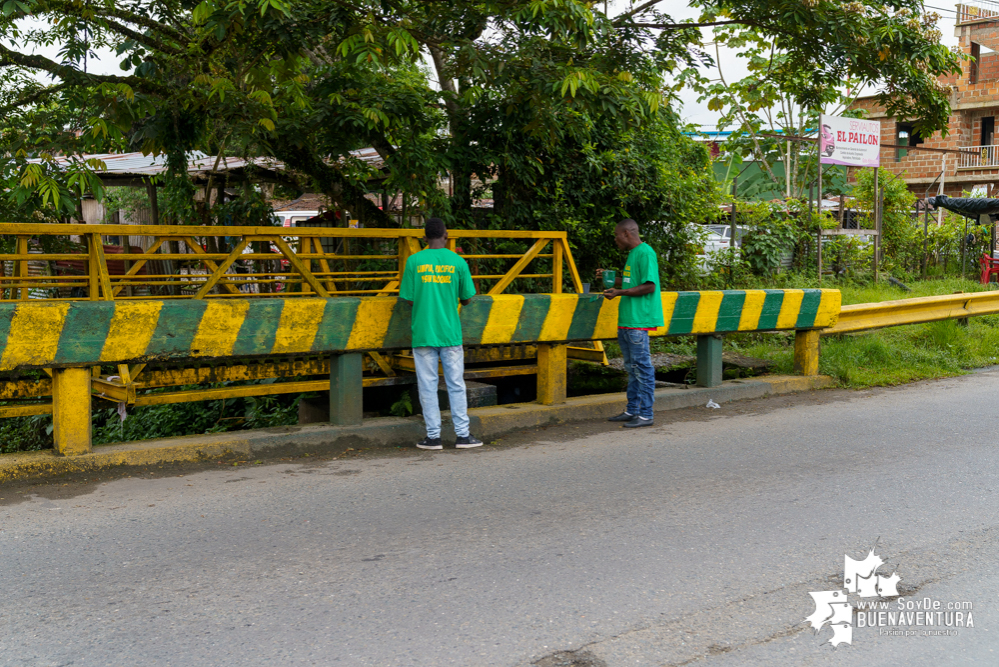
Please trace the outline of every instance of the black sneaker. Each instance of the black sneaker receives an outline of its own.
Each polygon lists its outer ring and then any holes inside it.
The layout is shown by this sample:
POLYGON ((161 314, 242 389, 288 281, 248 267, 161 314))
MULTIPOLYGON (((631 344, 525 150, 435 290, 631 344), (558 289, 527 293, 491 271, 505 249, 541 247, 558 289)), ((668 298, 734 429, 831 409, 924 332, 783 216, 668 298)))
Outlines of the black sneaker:
POLYGON ((426 450, 442 450, 443 448, 440 436, 439 438, 434 438, 426 437, 415 445, 419 448, 426 450))
POLYGON ((651 426, 655 423, 653 419, 647 419, 640 416, 635 416, 635 417, 623 425, 623 427, 628 428, 634 428, 651 426))
POLYGON ((629 422, 636 416, 631 414, 625 411, 621 413, 608 419, 608 421, 613 422, 629 422))
POLYGON ((472 448, 481 446, 483 443, 475 438, 469 435, 470 436, 458 437, 456 441, 456 448, 472 448))

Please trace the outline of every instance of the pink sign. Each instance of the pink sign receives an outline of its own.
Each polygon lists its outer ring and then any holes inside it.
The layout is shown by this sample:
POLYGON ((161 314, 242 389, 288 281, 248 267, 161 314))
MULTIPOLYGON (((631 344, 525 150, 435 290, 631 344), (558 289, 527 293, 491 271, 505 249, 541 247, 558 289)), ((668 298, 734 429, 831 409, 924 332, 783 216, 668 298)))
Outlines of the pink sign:
POLYGON ((821 115, 819 131, 819 148, 821 163, 862 167, 878 167, 880 163, 880 151, 881 129, 879 121, 821 115))

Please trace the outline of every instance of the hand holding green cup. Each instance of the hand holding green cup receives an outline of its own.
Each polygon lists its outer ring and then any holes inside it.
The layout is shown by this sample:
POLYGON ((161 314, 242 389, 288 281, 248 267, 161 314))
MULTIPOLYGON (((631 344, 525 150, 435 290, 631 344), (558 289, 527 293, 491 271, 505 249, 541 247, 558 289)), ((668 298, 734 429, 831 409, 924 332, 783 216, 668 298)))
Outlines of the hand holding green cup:
POLYGON ((616 270, 604 270, 602 273, 602 277, 603 285, 605 289, 610 289, 615 287, 616 279, 616 270))

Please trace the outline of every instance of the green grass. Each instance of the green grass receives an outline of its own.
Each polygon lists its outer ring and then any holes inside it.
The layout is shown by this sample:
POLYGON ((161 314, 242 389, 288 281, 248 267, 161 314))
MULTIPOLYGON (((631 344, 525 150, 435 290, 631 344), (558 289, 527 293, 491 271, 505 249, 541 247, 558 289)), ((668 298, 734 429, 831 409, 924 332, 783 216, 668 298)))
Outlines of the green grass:
MULTIPOLYGON (((835 377, 842 386, 857 388, 876 386, 891 386, 918 380, 960 375, 974 369, 999 363, 999 316, 970 317, 967 327, 951 320, 889 328, 863 333, 821 337, 820 372, 835 377)), ((914 281, 909 284, 911 293, 887 284, 828 286, 841 288, 844 305, 966 292, 986 291, 987 287, 973 281, 951 278, 940 280, 914 281)), ((735 335, 726 338, 726 347, 736 349, 748 356, 773 360, 776 373, 792 373, 794 336, 790 333, 735 335)))
MULTIPOLYGON (((972 317, 966 327, 953 320, 888 328, 870 332, 821 337, 820 372, 834 377, 844 387, 859 388, 875 386, 891 386, 919 380, 962 375, 975 368, 999 364, 999 315, 972 317)), ((977 292, 989 289, 976 281, 948 278, 907 283, 912 291, 908 292, 884 282, 874 285, 825 281, 823 287, 841 289, 844 305, 966 292, 977 292)), ((793 374, 794 332, 775 333, 732 334, 725 337, 724 348, 752 357, 774 361, 773 373, 793 374)), ((678 354, 695 354, 695 337, 653 338, 651 351, 678 354)), ((782 278, 771 283, 752 286, 756 288, 818 287, 817 280, 798 277, 796 279, 782 278)), ((608 345, 608 353, 616 352, 616 346, 608 345)))

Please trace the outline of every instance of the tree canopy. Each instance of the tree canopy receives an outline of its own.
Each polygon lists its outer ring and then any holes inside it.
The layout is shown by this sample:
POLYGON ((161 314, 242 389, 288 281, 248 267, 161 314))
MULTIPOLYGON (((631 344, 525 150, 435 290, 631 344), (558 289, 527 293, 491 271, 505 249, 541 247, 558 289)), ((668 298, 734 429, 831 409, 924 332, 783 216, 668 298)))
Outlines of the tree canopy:
POLYGON ((645 1, 616 16, 604 16, 601 4, 580 0, 202 0, 0 0, 0 178, 14 204, 72 208, 75 195, 100 187, 93 175, 102 165, 78 161, 64 174, 45 161, 51 156, 134 150, 169 155, 172 173, 181 174, 187 152, 196 149, 215 155, 272 157, 286 163, 289 186, 321 192, 378 224, 390 222, 364 195, 375 177, 379 189, 404 192, 423 207, 457 224, 473 224, 472 201, 489 190, 509 226, 560 224, 592 215, 602 220, 624 215, 679 224, 680 199, 710 201, 703 178, 689 169, 699 150, 681 135, 673 108, 675 90, 700 78, 711 57, 703 49, 700 27, 718 26, 781 55, 760 78, 792 80, 802 105, 817 105, 830 88, 848 79, 879 84, 890 113, 917 119, 923 129, 945 128, 949 106, 937 76, 954 71, 959 59, 944 47, 917 2, 810 0, 696 0, 703 13, 699 22, 674 22, 660 0, 645 1), (87 72, 86 55, 96 48, 111 48, 121 61, 119 74, 87 72), (386 161, 379 173, 350 157, 350 149, 373 146, 386 161), (38 55, 40 47, 59 47, 57 60, 38 55), (450 193, 439 187, 444 177, 450 179, 450 193))

